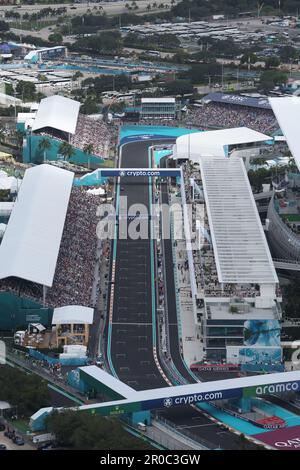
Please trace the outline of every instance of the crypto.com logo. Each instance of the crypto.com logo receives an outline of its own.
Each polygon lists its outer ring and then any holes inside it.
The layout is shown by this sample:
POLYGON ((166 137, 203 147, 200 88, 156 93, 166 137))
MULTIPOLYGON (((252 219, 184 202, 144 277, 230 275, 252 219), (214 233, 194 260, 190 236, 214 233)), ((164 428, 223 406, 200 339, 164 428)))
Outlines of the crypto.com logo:
POLYGON ((164 401, 164 407, 167 407, 168 408, 172 406, 173 402, 172 398, 165 398, 164 401))
POLYGON ((2 341, 0 341, 0 365, 2 365, 6 363, 6 346, 4 342, 2 341))

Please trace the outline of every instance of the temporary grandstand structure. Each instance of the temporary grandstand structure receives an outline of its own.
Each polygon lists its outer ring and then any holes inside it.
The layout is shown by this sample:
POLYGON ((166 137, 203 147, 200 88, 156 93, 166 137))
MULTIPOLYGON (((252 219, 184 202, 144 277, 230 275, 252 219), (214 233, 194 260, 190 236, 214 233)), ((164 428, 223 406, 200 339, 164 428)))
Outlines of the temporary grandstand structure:
POLYGON ((40 131, 43 129, 47 129, 51 128, 68 134, 68 136, 75 133, 79 112, 80 102, 58 95, 55 95, 42 99, 35 117, 34 122, 32 127, 32 131, 40 131))
POLYGON ((20 188, 17 200, 14 205, 0 248, 0 280, 13 276, 49 287, 52 286, 59 250, 72 186, 74 173, 48 165, 41 165, 27 170, 20 188))
POLYGON ((300 107, 300 97, 296 96, 291 97, 269 98, 269 101, 282 131, 286 139, 289 148, 294 158, 294 159, 299 171, 300 169, 300 159, 299 136, 300 107))
POLYGON ((277 276, 250 186, 243 161, 239 158, 225 159, 221 157, 203 157, 200 161, 201 172, 210 230, 214 251, 219 283, 256 284, 266 284, 273 287, 278 281, 277 276))
POLYGON ((263 142, 271 139, 269 136, 245 127, 234 128, 192 133, 181 136, 176 139, 176 143, 173 150, 173 158, 178 159, 189 159, 196 163, 197 163, 202 156, 217 156, 226 157, 226 147, 229 146, 263 142))
POLYGON ((242 106, 246 106, 254 108, 267 109, 271 109, 270 105, 266 97, 257 97, 241 95, 237 95, 233 94, 218 92, 211 92, 203 98, 202 102, 206 103, 213 102, 230 104, 242 106))

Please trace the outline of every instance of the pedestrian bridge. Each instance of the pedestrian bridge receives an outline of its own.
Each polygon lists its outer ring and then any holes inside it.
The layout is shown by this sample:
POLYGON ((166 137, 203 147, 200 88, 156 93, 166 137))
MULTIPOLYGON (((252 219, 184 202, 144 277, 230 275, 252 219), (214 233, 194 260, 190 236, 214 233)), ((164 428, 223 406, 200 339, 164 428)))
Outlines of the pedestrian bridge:
POLYGON ((300 262, 296 261, 281 259, 274 259, 273 257, 273 262, 276 269, 280 269, 294 271, 300 271, 300 262))
MULTIPOLYGON (((99 414, 103 416, 120 416, 130 413, 139 413, 152 410, 214 401, 235 398, 260 397, 264 395, 277 394, 300 391, 300 371, 285 372, 230 379, 203 383, 201 382, 185 385, 166 387, 151 390, 137 391, 126 385, 106 372, 94 366, 79 367, 79 373, 82 380, 93 386, 101 392, 104 388, 111 392, 105 395, 120 397, 111 401, 79 406, 71 409, 79 411, 89 411, 94 414, 99 414)), ((41 417, 44 411, 46 417, 52 409, 46 408, 40 410, 35 414, 41 417)))

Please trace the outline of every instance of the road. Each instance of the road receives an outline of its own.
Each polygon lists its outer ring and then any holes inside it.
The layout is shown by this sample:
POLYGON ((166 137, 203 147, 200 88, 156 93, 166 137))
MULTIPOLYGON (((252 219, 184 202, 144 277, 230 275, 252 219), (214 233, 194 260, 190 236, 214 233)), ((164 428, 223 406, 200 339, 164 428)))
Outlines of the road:
MULTIPOLYGON (((117 238, 116 243, 116 256, 113 313, 111 340, 111 358, 115 371, 119 378, 137 390, 162 387, 166 384, 155 363, 153 351, 153 312, 156 313, 155 296, 152 291, 151 282, 152 276, 150 258, 151 260, 151 243, 149 239, 149 226, 148 228, 148 239, 144 240, 123 239, 117 238)), ((149 214, 149 193, 150 189, 148 178, 143 177, 131 178, 122 177, 120 196, 127 196, 128 209, 132 204, 139 203, 144 204, 149 214)), ((127 144, 123 148, 120 166, 124 168, 148 168, 148 144, 143 142, 127 144)), ((125 212, 120 209, 120 213, 125 212)))
POLYGON ((35 447, 28 444, 27 443, 22 446, 19 446, 13 443, 12 440, 11 440, 4 436, 4 432, 0 432, 0 444, 5 444, 7 448, 7 450, 36 450, 35 447))
MULTIPOLYGON (((151 283, 151 246, 149 240, 123 240, 117 238, 115 250, 116 258, 111 257, 111 280, 112 270, 116 273, 113 286, 114 292, 114 297, 111 321, 111 350, 109 355, 109 343, 107 350, 116 375, 123 381, 137 390, 164 387, 166 384, 157 367, 153 354, 153 333, 151 283)), ((200 442, 204 440, 210 441, 210 447, 228 449, 238 449, 238 440, 236 436, 228 431, 223 430, 196 408, 186 407, 175 410, 163 410, 161 417, 168 420, 176 427, 184 426, 185 432, 191 432, 191 437, 200 442)), ((169 305, 169 320, 170 326, 172 355, 177 368, 188 381, 192 381, 183 363, 179 350, 178 330, 176 311, 174 307, 175 291, 171 246, 166 244, 167 254, 166 260, 168 276, 167 294, 169 305)), ((135 203, 143 203, 149 209, 149 183, 148 178, 139 177, 134 179, 127 177, 122 177, 120 195, 128 197, 128 208, 135 203)), ((154 143, 149 141, 131 143, 123 146, 121 162, 119 166, 123 168, 148 168, 148 147, 154 143)), ((107 339, 109 327, 107 322, 105 333, 107 339)), ((114 254, 114 242, 110 253, 114 254)), ((109 296, 112 288, 110 283, 109 296)))
MULTIPOLYGON (((173 263, 173 256, 172 239, 171 236, 168 238, 164 237, 163 242, 164 250, 163 248, 165 269, 165 285, 168 316, 168 331, 170 354, 173 362, 177 370, 183 379, 185 379, 186 383, 193 383, 195 382, 188 368, 185 364, 180 350, 181 348, 179 337, 178 318, 177 314, 176 297, 174 270, 176 267, 173 263)), ((169 205, 168 183, 161 183, 161 202, 165 205, 169 205)), ((166 167, 166 159, 162 159, 161 163, 161 167, 166 167)))

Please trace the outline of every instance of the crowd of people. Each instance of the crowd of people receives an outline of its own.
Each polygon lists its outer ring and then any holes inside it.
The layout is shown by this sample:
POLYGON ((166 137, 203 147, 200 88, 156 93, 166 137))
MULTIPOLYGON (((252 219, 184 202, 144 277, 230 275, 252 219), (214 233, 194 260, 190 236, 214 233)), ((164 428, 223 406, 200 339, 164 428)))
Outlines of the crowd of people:
POLYGON ((252 108, 248 106, 241 106, 222 103, 210 103, 193 109, 184 117, 184 121, 190 125, 193 126, 205 129, 212 128, 221 128, 248 127, 259 132, 270 134, 277 130, 279 126, 271 109, 252 108))
POLYGON ((113 146, 116 139, 116 129, 113 125, 108 125, 100 119, 93 119, 85 115, 79 114, 75 134, 71 138, 71 145, 80 149, 84 150, 87 145, 91 145, 93 149, 91 153, 105 159, 109 158, 110 148, 113 146))
MULTIPOLYGON (((97 219, 96 212, 100 201, 99 197, 87 193, 77 188, 73 188, 71 194, 67 213, 52 287, 46 289, 46 295, 45 302, 47 307, 53 308, 68 305, 76 305, 91 306, 91 295, 94 277, 94 271, 96 260, 96 248, 97 240, 96 233, 97 219)), ((43 300, 43 286, 17 278, 8 278, 0 281, 0 291, 5 292, 9 291, 19 296, 28 298, 41 303, 43 300)))
POLYGON ((96 213, 99 202, 99 198, 77 188, 73 188, 71 194, 62 238, 52 288, 47 290, 46 299, 46 304, 51 307, 56 307, 75 304, 86 306, 90 306, 95 264, 96 260, 96 246, 97 242, 96 233, 97 220, 96 213))

